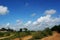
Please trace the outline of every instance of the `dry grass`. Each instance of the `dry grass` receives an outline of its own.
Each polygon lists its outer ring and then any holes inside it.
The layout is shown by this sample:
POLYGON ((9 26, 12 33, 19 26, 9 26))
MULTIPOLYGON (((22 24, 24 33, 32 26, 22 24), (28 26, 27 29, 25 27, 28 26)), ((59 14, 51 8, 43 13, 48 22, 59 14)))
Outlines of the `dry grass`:
POLYGON ((32 36, 28 35, 30 36, 21 37, 23 38, 16 38, 12 40, 27 40, 32 38, 32 36))

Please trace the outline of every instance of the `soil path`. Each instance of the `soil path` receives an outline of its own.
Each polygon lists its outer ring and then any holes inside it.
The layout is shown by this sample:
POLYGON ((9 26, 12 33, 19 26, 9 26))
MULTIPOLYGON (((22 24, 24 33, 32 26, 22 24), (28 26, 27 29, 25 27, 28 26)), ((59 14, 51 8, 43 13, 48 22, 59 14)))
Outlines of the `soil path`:
MULTIPOLYGON (((30 35, 28 36, 22 37, 21 40, 27 40, 32 38, 32 36, 30 35)), ((16 38, 13 40, 20 40, 20 38, 16 38)))
POLYGON ((40 39, 43 40, 60 40, 60 34, 56 32, 54 32, 52 36, 50 36, 40 39))
POLYGON ((11 36, 1 37, 0 36, 0 40, 3 39, 8 38, 12 36, 14 36, 14 34, 9 35, 11 36))

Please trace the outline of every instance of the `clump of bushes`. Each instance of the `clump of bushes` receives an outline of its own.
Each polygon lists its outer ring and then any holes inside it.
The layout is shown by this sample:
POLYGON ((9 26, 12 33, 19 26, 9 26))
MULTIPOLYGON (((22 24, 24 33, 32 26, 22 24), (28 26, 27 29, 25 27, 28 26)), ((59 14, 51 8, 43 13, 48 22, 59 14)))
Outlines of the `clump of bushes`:
POLYGON ((12 35, 8 32, 4 33, 4 36, 8 36, 12 35))
POLYGON ((4 35, 4 33, 0 32, 0 37, 3 37, 4 35))
POLYGON ((32 33, 33 39, 40 39, 40 34, 42 33, 38 32, 35 32, 33 35, 32 33))
POLYGON ((60 25, 56 25, 50 29, 53 31, 57 31, 56 32, 60 33, 60 25))
POLYGON ((3 40, 12 40, 10 38, 6 38, 4 39, 0 39, 3 40))
POLYGON ((0 32, 0 37, 9 36, 10 36, 10 33, 8 32, 0 32))
POLYGON ((52 35, 52 31, 48 28, 47 28, 44 30, 39 32, 35 32, 33 35, 33 38, 31 39, 40 39, 46 37, 50 35, 52 35))
POLYGON ((51 30, 47 28, 46 30, 45 28, 45 30, 41 32, 40 37, 40 39, 48 36, 52 35, 52 31, 51 30))
POLYGON ((34 40, 32 39, 36 40, 34 39, 39 39, 52 35, 52 32, 55 31, 59 33, 60 33, 60 25, 57 26, 56 24, 55 26, 51 28, 52 29, 47 28, 44 30, 40 32, 36 32, 33 34, 33 38, 29 40, 34 40))
POLYGON ((20 33, 20 37, 24 37, 25 36, 30 35, 30 32, 26 31, 28 32, 22 32, 20 33))

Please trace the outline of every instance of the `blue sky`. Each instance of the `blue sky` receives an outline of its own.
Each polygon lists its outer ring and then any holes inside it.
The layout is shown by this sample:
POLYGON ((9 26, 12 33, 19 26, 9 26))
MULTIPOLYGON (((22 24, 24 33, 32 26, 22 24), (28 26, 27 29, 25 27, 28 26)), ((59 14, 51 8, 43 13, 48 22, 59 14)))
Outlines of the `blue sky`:
MULTIPOLYGON (((0 0, 0 6, 2 6, 2 8, 0 8, 0 11, 1 11, 0 13, 0 25, 3 25, 4 24, 5 25, 5 24, 9 24, 10 25, 10 24, 17 24, 17 22, 16 21, 19 21, 18 23, 21 21, 23 22, 23 24, 26 24, 29 23, 29 22, 33 24, 36 21, 40 18, 41 21, 41 17, 43 18, 43 17, 46 17, 47 15, 51 15, 51 18, 50 19, 52 18, 53 19, 54 18, 56 20, 56 18, 58 18, 57 20, 60 20, 60 17, 59 16, 60 16, 60 5, 59 5, 60 4, 60 0, 0 0), (6 7, 6 9, 4 9, 6 7), (48 10, 48 12, 46 12, 48 10), (53 10, 51 11, 51 10, 53 10), (2 9, 3 9, 3 10, 2 9), (2 11, 1 10, 2 10, 2 11), (45 13, 46 12, 46 13, 45 13)), ((60 24, 58 22, 60 22, 60 21, 57 22, 57 24, 60 24)), ((56 25, 55 23, 54 25, 56 25)), ((46 19, 46 20, 48 20, 46 19)), ((39 21, 41 23, 41 22, 39 21)), ((45 21, 44 21, 45 22, 45 21)), ((42 23, 43 23, 43 22, 42 23)), ((20 24, 19 24, 20 25, 20 24)), ((22 25, 22 24, 21 24, 22 25)), ((38 29, 38 28, 37 29, 38 29)))

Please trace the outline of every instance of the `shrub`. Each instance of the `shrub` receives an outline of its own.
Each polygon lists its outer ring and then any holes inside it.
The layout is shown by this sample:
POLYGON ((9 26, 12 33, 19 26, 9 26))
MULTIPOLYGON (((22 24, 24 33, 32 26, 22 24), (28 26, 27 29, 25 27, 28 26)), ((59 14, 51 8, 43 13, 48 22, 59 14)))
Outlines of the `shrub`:
POLYGON ((0 32, 0 37, 3 37, 4 35, 4 33, 0 32))
POLYGON ((56 25, 50 29, 53 31, 58 31, 56 32, 60 33, 60 25, 56 26, 58 25, 56 25))
POLYGON ((10 36, 10 32, 9 34, 8 32, 3 35, 5 36, 10 36))
POLYGON ((40 32, 35 32, 33 35, 32 33, 33 39, 40 39, 40 32))

